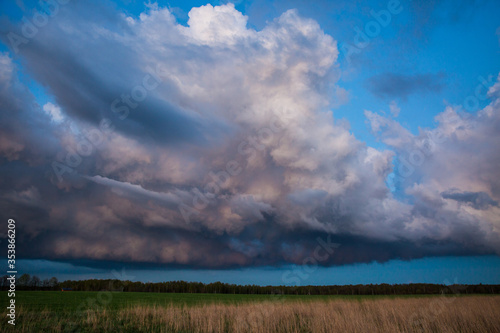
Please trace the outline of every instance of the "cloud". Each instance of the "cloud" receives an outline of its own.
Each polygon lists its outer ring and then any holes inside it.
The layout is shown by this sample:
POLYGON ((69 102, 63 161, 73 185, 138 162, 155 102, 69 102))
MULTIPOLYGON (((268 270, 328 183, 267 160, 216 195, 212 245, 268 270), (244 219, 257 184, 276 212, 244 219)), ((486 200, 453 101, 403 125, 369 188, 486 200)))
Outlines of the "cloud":
POLYGON ((493 200, 487 193, 483 192, 458 192, 449 191, 441 193, 442 198, 455 200, 455 201, 469 204, 476 209, 481 210, 486 209, 490 206, 498 206, 498 202, 493 200))
POLYGON ((374 94, 383 98, 398 98, 405 99, 414 94, 421 94, 436 93, 442 90, 443 86, 442 79, 444 78, 444 74, 440 73, 441 74, 417 74, 411 75, 392 73, 386 73, 374 76, 367 80, 367 88, 374 94))
MULTIPOLYGON (((54 102, 41 107, 18 78, 18 70, 8 53, 0 58, 0 81, 2 106, 0 148, 2 178, 1 212, 24 222, 19 225, 19 241, 31 245, 20 250, 23 257, 59 260, 82 260, 216 268, 240 266, 299 264, 315 250, 319 238, 342 244, 324 265, 438 255, 491 253, 498 250, 498 209, 481 194, 470 205, 454 193, 484 193, 494 202, 500 199, 496 169, 498 100, 469 120, 449 109, 437 117, 438 127, 415 135, 395 121, 366 110, 372 129, 391 149, 377 150, 358 140, 349 130, 347 123, 334 119, 330 107, 338 102, 332 91, 338 91, 337 43, 313 20, 302 18, 295 9, 287 11, 258 31, 247 27, 247 19, 230 4, 216 7, 209 5, 191 10, 187 27, 179 24, 168 8, 151 7, 135 19, 101 3, 97 11, 86 4, 72 3, 61 8, 56 20, 51 20, 20 52, 24 69, 51 92, 54 102), (426 154, 433 153, 408 176, 398 178, 398 188, 413 200, 400 200, 386 184, 388 177, 401 169, 402 162, 392 163, 419 148, 426 154), (435 138, 434 144, 425 141, 428 136, 435 138), (446 135, 446 143, 435 139, 446 135), (445 120, 456 115, 455 123, 445 120)), ((388 83, 387 94, 399 97, 429 89, 421 87, 434 78, 395 75, 387 81, 401 84, 399 92, 388 83)))
POLYGON ((387 145, 400 148, 406 146, 414 140, 413 135, 405 128, 396 121, 392 119, 387 118, 371 111, 365 110, 364 114, 368 121, 371 127, 372 132, 387 145))
POLYGON ((498 180, 498 171, 493 166, 499 163, 500 157, 496 148, 500 140, 499 122, 500 118, 500 100, 492 94, 492 102, 482 110, 474 114, 457 112, 461 108, 447 107, 445 111, 436 116, 437 126, 431 129, 421 129, 417 136, 405 131, 399 123, 370 112, 367 113, 368 118, 379 137, 395 151, 397 157, 392 179, 395 188, 412 197, 413 202, 412 215, 413 221, 408 226, 415 231, 420 228, 434 228, 437 234, 465 238, 466 234, 470 236, 468 242, 482 238, 485 244, 498 251, 498 233, 500 225, 498 203, 500 191, 500 184, 498 180))
POLYGON ((397 105, 396 101, 391 101, 390 106, 389 104, 390 110, 390 111, 393 117, 398 117, 401 110, 399 106, 397 105))
POLYGON ((18 79, 18 71, 12 59, 8 53, 0 53, 0 103, 2 106, 2 111, 0 115, 0 155, 10 161, 22 160, 33 165, 35 164, 42 163, 42 155, 56 152, 59 132, 50 121, 50 117, 43 111, 39 107, 34 101, 34 97, 31 93, 18 79))
POLYGON ((52 120, 56 122, 60 122, 64 120, 60 107, 57 106, 49 102, 50 103, 46 103, 43 107, 43 110, 49 115, 51 116, 52 120))

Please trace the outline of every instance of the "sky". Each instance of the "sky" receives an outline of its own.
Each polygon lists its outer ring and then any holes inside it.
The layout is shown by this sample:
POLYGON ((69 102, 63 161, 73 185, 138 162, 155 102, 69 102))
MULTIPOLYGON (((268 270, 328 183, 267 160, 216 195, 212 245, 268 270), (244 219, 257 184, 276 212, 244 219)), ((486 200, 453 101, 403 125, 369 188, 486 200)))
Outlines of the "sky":
MULTIPOLYGON (((162 1, 154 2, 133 1, 19 0, 0 2, 0 216, 16 220, 16 251, 20 272, 61 279, 116 278, 143 281, 179 280, 274 285, 385 283, 500 283, 500 42, 500 2, 492 0, 370 1, 162 1)), ((6 249, 6 222, 0 245, 6 249)))

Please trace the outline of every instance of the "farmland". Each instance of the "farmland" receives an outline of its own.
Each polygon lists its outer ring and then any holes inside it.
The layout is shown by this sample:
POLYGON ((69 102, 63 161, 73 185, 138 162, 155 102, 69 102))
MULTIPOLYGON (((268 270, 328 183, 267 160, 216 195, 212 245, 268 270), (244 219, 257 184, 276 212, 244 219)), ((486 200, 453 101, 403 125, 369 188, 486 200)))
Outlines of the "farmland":
POLYGON ((445 332, 498 332, 500 305, 500 296, 359 296, 281 296, 259 295, 137 293, 113 292, 72 292, 25 291, 16 293, 16 326, 7 325, 6 313, 7 299, 5 291, 1 293, 2 317, 0 332, 100 332, 104 331, 117 332, 330 332, 335 331, 358 332, 418 332, 422 331, 445 332))

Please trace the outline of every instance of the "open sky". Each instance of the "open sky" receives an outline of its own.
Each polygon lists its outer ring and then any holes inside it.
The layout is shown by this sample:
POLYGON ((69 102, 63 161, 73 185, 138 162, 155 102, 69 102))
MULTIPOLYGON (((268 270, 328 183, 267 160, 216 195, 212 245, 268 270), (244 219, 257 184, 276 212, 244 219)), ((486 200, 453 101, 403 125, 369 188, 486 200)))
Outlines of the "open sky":
MULTIPOLYGON (((495 0, 309 1, 294 0, 214 1, 135 1, 19 0, 0 2, 0 212, 7 231, 7 219, 15 218, 18 270, 43 277, 79 278, 124 278, 143 281, 185 280, 189 281, 295 285, 369 283, 500 283, 500 2, 495 0)), ((0 244, 6 253, 7 243, 3 232, 0 244)))

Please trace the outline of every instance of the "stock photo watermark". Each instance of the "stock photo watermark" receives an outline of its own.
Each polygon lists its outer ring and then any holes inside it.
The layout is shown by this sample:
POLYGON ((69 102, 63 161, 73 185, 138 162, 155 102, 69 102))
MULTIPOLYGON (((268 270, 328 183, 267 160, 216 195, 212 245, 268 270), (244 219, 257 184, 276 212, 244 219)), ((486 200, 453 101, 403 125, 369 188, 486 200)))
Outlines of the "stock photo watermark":
MULTIPOLYGON (((317 245, 311 255, 303 259, 301 265, 285 271, 282 275, 281 280, 285 285, 292 286, 291 291, 304 284, 307 279, 318 270, 319 263, 326 262, 335 252, 335 250, 341 246, 341 244, 332 242, 330 234, 324 239, 320 237, 316 238, 317 245)), ((247 315, 238 317, 238 326, 242 329, 257 329, 262 326, 265 320, 271 317, 277 309, 277 306, 285 303, 284 295, 280 289, 276 289, 270 296, 269 300, 262 303, 262 310, 254 311, 247 315)))
POLYGON ((454 284, 450 284, 448 280, 445 280, 444 283, 447 287, 441 290, 441 293, 439 297, 434 299, 430 302, 428 307, 423 308, 416 312, 409 318, 411 326, 416 332, 425 332, 429 329, 425 326, 432 323, 437 320, 440 315, 443 314, 447 307, 456 301, 459 296, 466 290, 467 286, 457 285, 457 279, 455 278, 454 284), (450 290, 452 294, 446 293, 446 289, 450 290))
POLYGON ((17 272, 16 263, 16 221, 13 219, 8 219, 7 229, 8 227, 7 263, 8 267, 7 271, 8 290, 9 304, 7 307, 8 312, 6 317, 9 317, 8 324, 15 326, 16 314, 16 301, 15 297, 16 287, 16 276, 17 272))
MULTIPOLYGON (((94 153, 96 149, 100 149, 108 136, 112 135, 115 131, 112 121, 108 118, 102 118, 98 127, 80 132, 71 122, 65 126, 71 129, 73 133, 78 135, 79 139, 74 149, 69 150, 64 154, 59 154, 57 159, 51 163, 52 169, 59 182, 62 182, 64 174, 74 174, 85 158, 90 156, 94 153)), ((147 72, 144 76, 140 84, 134 86, 129 93, 123 93, 117 98, 112 101, 110 105, 110 111, 117 116, 120 120, 124 120, 130 115, 131 109, 136 109, 140 103, 145 101, 149 94, 151 92, 158 88, 163 81, 160 75, 161 70, 159 66, 154 71, 151 67, 146 68, 147 72)))
POLYGON ((363 49, 370 45, 373 39, 379 36, 385 27, 386 28, 391 23, 393 16, 401 13, 404 9, 399 0, 389 0, 385 9, 383 9, 376 11, 372 9, 369 14, 373 19, 366 23, 363 28, 358 26, 354 27, 354 32, 356 33, 353 39, 353 43, 342 43, 340 47, 341 52, 348 63, 351 63, 351 59, 352 55, 361 53, 363 49))
MULTIPOLYGON (((239 175, 246 169, 235 159, 226 162, 225 169, 215 173, 211 170, 208 175, 212 181, 204 186, 203 192, 196 188, 190 190, 193 194, 192 201, 192 206, 182 202, 177 206, 187 225, 191 222, 191 215, 199 215, 202 210, 206 209, 219 193, 227 184, 231 178, 239 175)), ((258 153, 263 152, 266 147, 266 143, 276 140, 276 135, 279 135, 284 129, 284 125, 279 118, 276 116, 271 119, 268 126, 263 127, 256 131, 255 135, 249 135, 246 139, 239 143, 237 150, 239 156, 244 156, 247 161, 256 157, 258 153)))
POLYGON ((330 258, 334 253, 336 248, 340 247, 340 243, 333 243, 331 239, 331 235, 328 235, 325 242, 320 236, 316 240, 318 245, 313 252, 312 256, 307 257, 302 261, 301 265, 291 270, 284 272, 282 276, 282 282, 287 285, 291 285, 298 286, 302 285, 302 282, 308 279, 312 274, 318 270, 319 263, 324 262, 330 258))
MULTIPOLYGON (((388 176, 387 183, 389 188, 392 192, 396 191, 399 186, 402 182, 410 177, 416 172, 417 168, 423 165, 427 159, 431 158, 433 154, 433 149, 446 142, 450 139, 449 135, 445 135, 439 127, 434 130, 425 132, 426 137, 420 142, 420 146, 411 150, 404 156, 400 154, 397 158, 398 163, 393 172, 388 176)), ((495 75, 488 75, 486 79, 481 75, 476 78, 479 82, 476 86, 473 93, 464 98, 463 103, 458 107, 458 111, 465 110, 468 112, 476 111, 480 104, 480 101, 484 101, 488 99, 488 90, 495 82, 495 75)), ((457 124, 462 121, 469 121, 473 116, 469 113, 463 112, 459 114, 455 113, 450 117, 445 118, 441 125, 452 125, 457 124)), ((466 129, 470 129, 474 126, 474 122, 467 122, 466 129)))
POLYGON ((22 17, 21 35, 11 31, 6 35, 11 47, 17 55, 18 52, 19 54, 20 46, 27 44, 36 37, 40 30, 48 24, 51 18, 54 18, 59 12, 60 6, 68 4, 71 0, 39 0, 38 4, 40 8, 36 9, 31 17, 29 18, 25 16, 22 17))
MULTIPOLYGON (((76 317, 86 317, 88 318, 98 313, 102 313, 113 300, 113 293, 118 292, 123 292, 125 287, 131 282, 135 280, 135 276, 128 276, 123 267, 120 272, 112 269, 111 273, 118 281, 119 285, 117 286, 113 283, 117 280, 110 280, 107 290, 100 290, 95 297, 88 297, 80 303, 76 310, 76 317)), ((64 330, 65 333, 81 333, 80 324, 75 320, 67 323, 64 330)))

